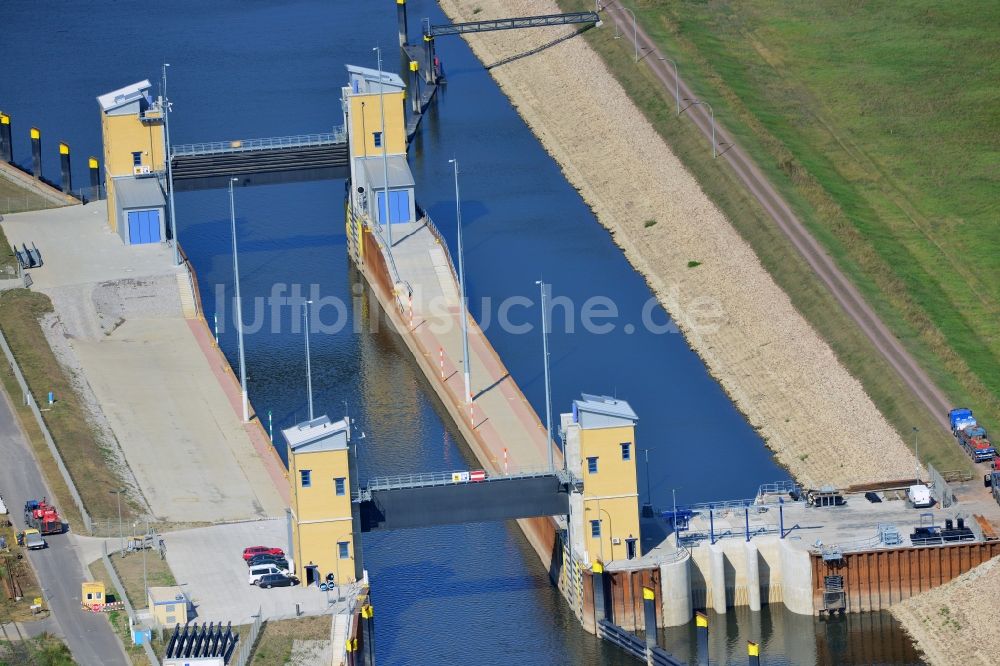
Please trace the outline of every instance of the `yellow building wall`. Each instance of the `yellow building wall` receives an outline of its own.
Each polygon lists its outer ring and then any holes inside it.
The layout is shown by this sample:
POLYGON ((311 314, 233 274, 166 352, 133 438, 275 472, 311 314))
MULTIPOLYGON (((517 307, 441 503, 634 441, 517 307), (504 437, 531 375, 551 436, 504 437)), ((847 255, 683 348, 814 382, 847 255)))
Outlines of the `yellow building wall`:
POLYGON ((159 123, 142 123, 136 115, 126 115, 114 116, 103 114, 103 131, 105 170, 108 176, 118 176, 133 175, 132 152, 142 152, 142 165, 149 166, 152 171, 165 170, 164 153, 164 140, 163 125, 159 123))
POLYGON ((353 535, 351 517, 338 520, 293 525, 293 538, 296 544, 296 554, 294 561, 297 576, 303 585, 306 584, 306 565, 316 565, 321 579, 331 572, 341 584, 355 582, 353 535), (339 557, 338 542, 348 542, 348 557, 343 559, 339 557))
POLYGON ((169 628, 178 623, 182 625, 188 623, 187 608, 187 602, 183 600, 168 604, 157 604, 152 607, 152 614, 155 624, 169 628))
MULTIPOLYGON (((382 147, 375 147, 373 132, 380 131, 381 125, 379 94, 351 95, 350 119, 354 141, 352 145, 352 157, 377 156, 382 155, 382 147)), ((404 95, 402 91, 383 94, 385 105, 386 144, 389 155, 406 153, 405 109, 404 95)))
POLYGON ((341 582, 354 582, 354 557, 348 453, 347 449, 341 450, 297 453, 289 452, 289 481, 292 485, 292 506, 294 557, 295 572, 302 584, 306 583, 306 565, 317 565, 321 576, 339 571, 341 582), (347 559, 338 558, 338 542, 349 542, 347 559), (344 478, 344 495, 336 495, 335 478, 344 478), (310 470, 310 487, 303 487, 301 476, 303 470, 310 470))
POLYGON ((107 210, 109 226, 114 230, 118 229, 115 206, 113 176, 133 176, 133 167, 132 152, 142 152, 142 164, 154 171, 165 170, 164 151, 165 151, 163 125, 159 123, 142 123, 137 115, 125 115, 113 116, 102 112, 102 126, 103 154, 105 169, 105 186, 109 203, 107 210))
MULTIPOLYGON (((580 430, 581 469, 579 473, 584 482, 583 498, 585 535, 588 541, 588 550, 592 557, 600 557, 602 553, 606 561, 627 558, 626 538, 631 537, 639 538, 639 519, 638 486, 636 474, 636 448, 634 438, 634 426, 580 430), (590 520, 601 520, 601 538, 591 537, 590 520), (588 457, 598 457, 598 472, 594 474, 588 473, 588 457), (621 447, 623 443, 630 443, 630 460, 622 460, 621 447), (613 538, 620 538, 620 544, 614 545, 613 538)), ((642 555, 638 539, 636 545, 636 556, 642 555)))

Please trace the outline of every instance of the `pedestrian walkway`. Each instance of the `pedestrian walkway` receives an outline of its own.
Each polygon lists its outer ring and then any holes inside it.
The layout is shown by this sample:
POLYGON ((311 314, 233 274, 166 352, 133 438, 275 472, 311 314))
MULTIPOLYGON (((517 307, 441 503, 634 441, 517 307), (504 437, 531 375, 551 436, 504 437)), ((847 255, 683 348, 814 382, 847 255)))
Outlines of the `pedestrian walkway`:
POLYGON ((5 216, 3 227, 11 243, 36 243, 46 263, 31 272, 35 288, 51 298, 59 329, 51 343, 60 361, 72 374, 82 374, 81 399, 110 426, 113 436, 104 445, 120 449, 126 469, 134 477, 155 519, 176 522, 207 522, 281 516, 287 504, 287 481, 265 433, 256 422, 242 424, 238 385, 203 321, 191 318, 193 290, 187 268, 175 265, 172 251, 166 243, 127 247, 106 224, 106 202, 5 216))
MULTIPOLYGON (((492 473, 515 473, 521 470, 537 470, 548 464, 545 428, 474 319, 469 316, 468 323, 472 402, 468 402, 465 396, 459 290, 446 250, 428 219, 409 225, 395 225, 392 253, 397 273, 397 281, 408 285, 413 295, 400 297, 404 305, 401 316, 423 358, 437 369, 438 392, 448 398, 450 408, 472 431, 475 441, 470 442, 484 466, 492 473)), ((562 454, 553 443, 555 467, 562 468, 562 454)))

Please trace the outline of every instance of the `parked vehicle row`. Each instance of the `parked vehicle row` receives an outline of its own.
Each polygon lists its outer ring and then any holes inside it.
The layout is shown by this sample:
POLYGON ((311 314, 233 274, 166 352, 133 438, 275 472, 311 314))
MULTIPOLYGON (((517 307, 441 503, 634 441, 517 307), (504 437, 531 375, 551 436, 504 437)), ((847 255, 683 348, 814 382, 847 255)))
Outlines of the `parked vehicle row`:
POLYGON ((958 443, 976 463, 985 462, 991 462, 997 455, 997 451, 990 441, 986 429, 977 420, 969 408, 954 408, 948 414, 949 422, 953 433, 958 443))
POLYGON ((294 567, 290 559, 285 557, 284 551, 279 548, 264 546, 252 546, 243 550, 243 558, 248 568, 248 581, 250 585, 255 585, 263 589, 269 589, 273 587, 283 587, 296 585, 300 582, 293 572, 294 567))

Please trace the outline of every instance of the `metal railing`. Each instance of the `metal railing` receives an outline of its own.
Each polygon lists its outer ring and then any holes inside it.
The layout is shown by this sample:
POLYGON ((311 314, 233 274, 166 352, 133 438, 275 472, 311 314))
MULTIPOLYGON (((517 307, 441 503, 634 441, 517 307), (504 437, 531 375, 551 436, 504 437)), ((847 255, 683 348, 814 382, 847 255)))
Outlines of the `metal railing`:
POLYGON ((458 276, 455 263, 452 257, 448 243, 428 213, 418 207, 419 216, 425 220, 428 228, 438 241, 444 252, 448 261, 453 276, 457 286, 458 280, 458 276))
POLYGON ((506 474, 500 473, 488 474, 480 481, 474 481, 469 478, 470 470, 459 470, 443 472, 422 473, 372 478, 362 483, 361 488, 355 496, 355 501, 369 499, 371 491, 381 491, 422 487, 450 485, 461 483, 481 483, 547 476, 554 476, 562 482, 568 482, 569 474, 564 470, 560 469, 552 470, 547 467, 522 470, 506 474))
POLYGON ((342 127, 337 127, 333 132, 281 137, 274 137, 254 139, 246 139, 218 142, 173 145, 171 149, 171 157, 223 154, 292 148, 313 147, 338 144, 346 141, 346 130, 342 127))
POLYGON ((558 14, 522 17, 506 18, 460 23, 432 25, 425 29, 425 34, 430 37, 521 28, 557 26, 584 23, 597 23, 600 19, 598 13, 586 11, 558 14))
MULTIPOLYGON (((102 542, 102 561, 118 597, 124 603, 125 609, 129 619, 129 624, 130 628, 140 626, 135 610, 127 595, 125 587, 111 561, 107 549, 107 542, 102 542)), ((142 643, 143 650, 151 666, 159 666, 160 663, 148 640, 144 640, 142 643)))
POLYGON ((257 614, 254 616, 254 621, 246 632, 246 635, 241 635, 232 659, 230 663, 234 666, 246 666, 252 656, 255 645, 263 624, 262 611, 259 606, 257 614))

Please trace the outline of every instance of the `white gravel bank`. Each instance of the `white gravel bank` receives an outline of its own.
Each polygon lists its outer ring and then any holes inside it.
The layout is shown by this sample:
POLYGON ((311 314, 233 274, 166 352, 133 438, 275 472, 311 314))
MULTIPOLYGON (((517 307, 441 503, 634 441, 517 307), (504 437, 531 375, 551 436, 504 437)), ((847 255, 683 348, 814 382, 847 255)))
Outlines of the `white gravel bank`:
MULTIPOLYGON (((829 347, 795 309, 747 245, 638 110, 598 56, 582 38, 573 38, 535 55, 497 67, 490 72, 513 104, 637 269, 642 273, 715 377, 797 480, 808 485, 841 485, 911 476, 915 459, 857 382, 841 365, 829 347), (706 302, 719 313, 706 327, 697 314, 706 311, 706 302), (703 262, 696 270, 686 267, 689 259, 703 262), (643 227, 648 219, 658 220, 654 228, 643 227)), ((469 35, 466 39, 482 62, 491 63, 549 42, 570 30, 564 27, 469 35)), ((456 21, 557 13, 560 9, 551 0, 440 0, 441 7, 456 21)))

